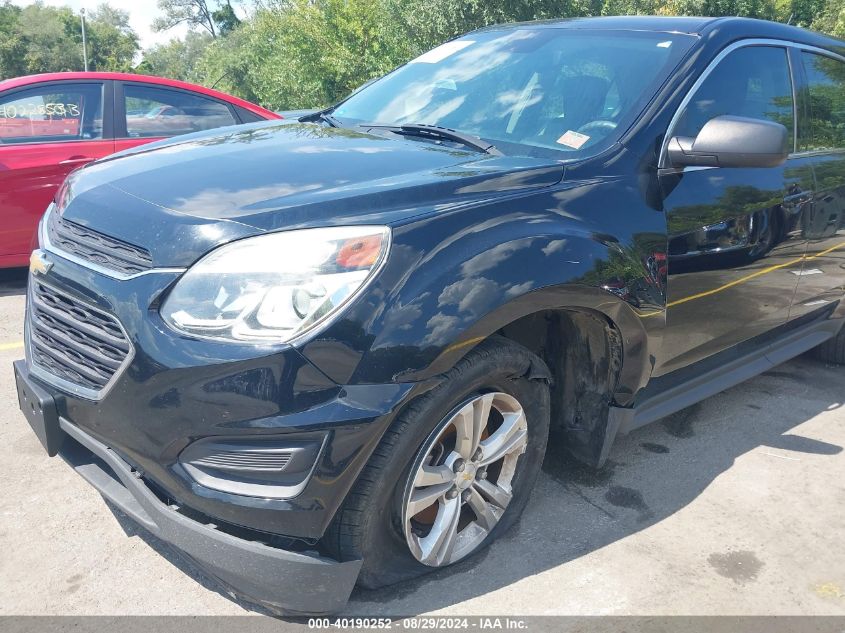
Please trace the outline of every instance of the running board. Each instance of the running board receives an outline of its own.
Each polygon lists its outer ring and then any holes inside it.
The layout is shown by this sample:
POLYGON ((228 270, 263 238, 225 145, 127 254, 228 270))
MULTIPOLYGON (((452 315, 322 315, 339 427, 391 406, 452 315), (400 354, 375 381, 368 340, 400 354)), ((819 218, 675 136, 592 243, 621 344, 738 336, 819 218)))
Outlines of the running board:
POLYGON ((762 373, 815 347, 836 335, 845 323, 844 319, 826 319, 802 327, 779 340, 762 347, 749 354, 697 376, 686 382, 674 386, 639 403, 632 408, 610 407, 608 423, 608 429, 618 428, 617 434, 624 434, 670 415, 762 373))

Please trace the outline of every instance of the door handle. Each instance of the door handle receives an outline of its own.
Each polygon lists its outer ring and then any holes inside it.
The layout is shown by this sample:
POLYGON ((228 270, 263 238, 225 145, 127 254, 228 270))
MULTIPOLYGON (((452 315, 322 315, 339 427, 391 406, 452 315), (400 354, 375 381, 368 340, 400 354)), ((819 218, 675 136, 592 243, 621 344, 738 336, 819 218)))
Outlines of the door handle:
POLYGON ((92 161, 95 159, 91 157, 80 156, 76 156, 65 160, 60 161, 58 164, 64 166, 69 165, 73 165, 92 161))

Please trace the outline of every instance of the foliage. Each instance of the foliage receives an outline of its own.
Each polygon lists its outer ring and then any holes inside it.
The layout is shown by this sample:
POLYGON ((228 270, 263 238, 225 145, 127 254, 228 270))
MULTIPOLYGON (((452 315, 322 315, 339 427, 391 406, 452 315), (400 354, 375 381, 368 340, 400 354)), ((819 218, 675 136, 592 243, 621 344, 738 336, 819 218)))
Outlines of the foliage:
MULTIPOLYGON (((497 23, 578 16, 637 14, 689 15, 740 15, 787 22, 845 37, 845 0, 252 0, 248 18, 240 20, 233 8, 233 0, 157 0, 162 16, 153 26, 162 30, 184 23, 192 29, 186 36, 146 50, 136 69, 140 72, 179 78, 219 88, 275 109, 315 107, 334 103, 366 81, 384 73, 445 40, 480 27, 497 23)), ((0 78, 35 72, 81 69, 81 42, 78 17, 67 7, 51 8, 40 2, 22 8, 6 0, 0 0, 0 78)), ((127 70, 138 51, 137 39, 124 13, 103 4, 88 20, 90 68, 104 70, 127 70)))
MULTIPOLYGON (((80 17, 67 7, 51 7, 38 2, 22 8, 5 1, 0 7, 0 78, 5 78, 43 72, 82 70, 83 64, 80 17)), ((131 70, 134 56, 139 49, 138 38, 129 25, 128 13, 103 4, 86 17, 86 21, 90 70, 131 70)))
POLYGON ((158 8, 164 15, 153 22, 153 28, 159 31, 167 30, 179 24, 187 24, 192 27, 197 27, 214 37, 221 35, 225 36, 237 27, 240 23, 229 0, 220 1, 216 9, 208 0, 158 0, 158 8))
POLYGON ((214 39, 208 46, 194 68, 199 83, 233 94, 254 102, 261 102, 255 90, 255 82, 257 73, 269 71, 252 51, 252 25, 237 29, 228 36, 214 39))
MULTIPOLYGON (((89 70, 131 71, 134 57, 139 50, 138 36, 129 24, 129 16, 126 11, 111 7, 107 3, 103 3, 92 13, 86 16, 86 33, 88 45, 89 70)), ((70 26, 75 37, 77 33, 75 19, 70 26)))
POLYGON ((602 14, 603 4, 601 0, 500 0, 491 2, 487 0, 388 0, 387 4, 396 24, 402 25, 404 31, 418 53, 429 49, 443 41, 480 27, 498 23, 593 15, 602 14))
MULTIPOLYGON (((290 48, 294 51, 298 50, 307 56, 305 66, 298 64, 295 56, 283 50, 274 51, 276 59, 283 60, 290 77, 302 74, 308 88, 302 96, 313 94, 312 101, 305 101, 294 91, 288 98, 281 89, 278 93, 279 97, 288 99, 287 107, 309 103, 328 103, 341 98, 368 80, 383 74, 407 60, 412 54, 402 33, 393 27, 392 21, 379 0, 324 0, 312 3, 298 0, 300 9, 289 13, 287 31, 290 48)), ((271 12, 264 17, 272 25, 271 12)), ((264 91, 268 98, 274 96, 264 91)), ((296 83, 290 82, 293 89, 296 83)))
POLYGON ((219 34, 224 36, 229 34, 237 28, 241 24, 241 20, 237 16, 231 3, 231 0, 226 0, 217 10, 212 13, 212 18, 217 25, 219 34))
POLYGON ((257 10, 250 21, 234 31, 226 38, 218 38, 199 65, 206 82, 219 80, 219 87, 275 108, 292 108, 331 102, 347 94, 364 82, 388 71, 408 58, 413 53, 401 31, 395 28, 381 0, 290 0, 270 3, 257 10))
POLYGON ((551 18, 631 14, 697 15, 738 15, 780 21, 845 34, 845 0, 265 0, 241 26, 227 37, 217 39, 200 61, 198 74, 204 83, 219 81, 223 89, 278 109, 322 106, 338 101, 366 80, 379 75, 450 38, 490 24, 551 18))
POLYGON ((209 34, 191 31, 183 39, 175 38, 166 43, 155 46, 144 52, 141 63, 135 68, 135 72, 148 75, 165 76, 175 79, 193 82, 202 81, 203 76, 197 73, 197 68, 201 60, 214 40, 209 34))
POLYGON ((824 31, 837 37, 845 37, 845 0, 830 0, 822 3, 818 16, 812 23, 813 28, 824 31))

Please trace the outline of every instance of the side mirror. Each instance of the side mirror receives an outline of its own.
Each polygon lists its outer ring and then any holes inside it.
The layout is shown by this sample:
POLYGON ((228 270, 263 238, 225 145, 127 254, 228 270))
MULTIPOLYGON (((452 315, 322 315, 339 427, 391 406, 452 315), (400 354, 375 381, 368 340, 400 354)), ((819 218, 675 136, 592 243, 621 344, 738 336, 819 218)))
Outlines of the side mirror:
POLYGON ((725 115, 713 118, 705 124, 695 139, 687 137, 672 137, 667 147, 669 160, 674 167, 696 166, 717 167, 775 167, 785 163, 789 153, 789 133, 783 125, 769 121, 751 118, 725 115))

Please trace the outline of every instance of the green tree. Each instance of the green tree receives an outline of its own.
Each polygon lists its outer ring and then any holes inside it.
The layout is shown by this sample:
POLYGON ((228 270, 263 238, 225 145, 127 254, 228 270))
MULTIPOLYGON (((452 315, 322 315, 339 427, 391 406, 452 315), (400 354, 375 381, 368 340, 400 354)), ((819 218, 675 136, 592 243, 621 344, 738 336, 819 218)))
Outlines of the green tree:
POLYGON ((817 16, 812 22, 812 28, 839 37, 845 37, 845 0, 828 0, 824 4, 824 6, 817 16))
POLYGON ((158 8, 165 14, 153 22, 153 29, 160 31, 167 30, 179 24, 187 24, 191 28, 199 28, 215 38, 219 35, 226 35, 235 29, 240 24, 240 20, 235 13, 230 0, 221 0, 215 5, 207 0, 158 0, 158 8))
POLYGON ((818 16, 822 14, 829 0, 776 0, 776 20, 805 28, 811 28, 818 16))
POLYGON ((208 33, 192 32, 187 33, 184 39, 175 38, 166 43, 158 45, 144 51, 142 61, 134 70, 139 73, 166 77, 193 82, 201 81, 205 78, 197 70, 201 60, 206 53, 209 46, 214 40, 208 33))
POLYGON ((82 70, 81 32, 78 39, 74 35, 74 31, 79 32, 79 20, 68 7, 56 8, 48 7, 39 2, 22 8, 16 26, 16 33, 24 45, 25 52, 22 58, 23 66, 21 74, 62 71, 82 70))
POLYGON ((259 59, 253 50, 254 32, 254 25, 250 23, 234 31, 227 36, 213 39, 207 46, 194 68, 198 83, 216 88, 254 102, 267 103, 260 100, 255 89, 255 84, 258 78, 269 74, 273 71, 259 59))
POLYGON ((229 34, 237 28, 241 24, 241 20, 237 16, 232 5, 230 0, 226 0, 217 10, 212 13, 212 17, 217 26, 220 35, 225 36, 229 34))
POLYGON ((26 65, 24 59, 26 52, 26 42, 19 30, 19 24, 21 9, 7 0, 0 7, 0 79, 26 74, 26 65))
MULTIPOLYGON (((4 78, 36 73, 79 70, 83 69, 82 43, 80 17, 67 7, 49 7, 38 1, 20 9, 7 2, 0 6, 0 78, 4 78)), ((127 70, 131 68, 133 59, 139 48, 137 36, 128 24, 128 14, 102 3, 86 20, 88 40, 89 66, 90 70, 127 70)))
POLYGON ((393 24, 412 45, 415 53, 421 53, 452 37, 492 24, 547 19, 599 15, 602 10, 602 0, 386 0, 385 4, 392 17, 393 24))
MULTIPOLYGON (((159 26, 185 21, 206 31, 208 40, 201 45, 183 40, 146 52, 141 70, 191 79, 276 108, 314 107, 336 102, 362 83, 455 36, 490 24, 583 16, 635 14, 745 16, 777 20, 845 36, 845 0, 259 0, 247 19, 238 20, 228 0, 159 0, 166 16, 159 26)), ((15 51, 15 39, 0 43, 0 60, 5 47, 15 51)))
POLYGON ((218 82, 220 88, 275 108, 311 107, 335 102, 369 79, 384 73, 408 59, 413 51, 404 31, 396 28, 382 0, 291 0, 287 2, 275 2, 257 10, 250 20, 224 38, 218 38, 200 62, 201 72, 206 82, 218 82))
POLYGON ((128 12, 114 8, 105 3, 100 5, 86 20, 88 44, 89 67, 93 70, 128 71, 132 70, 133 60, 139 49, 138 37, 130 25, 128 12))

